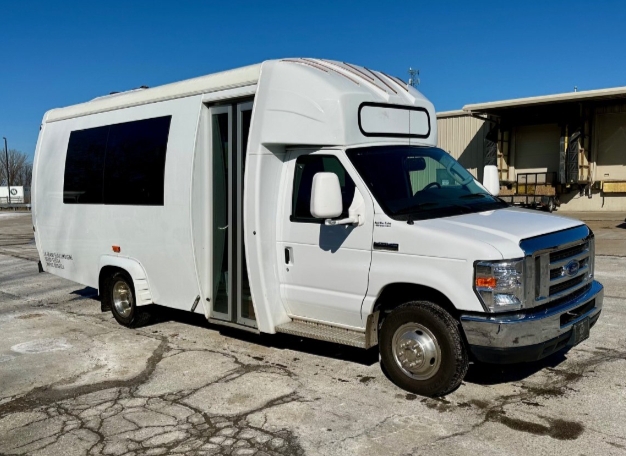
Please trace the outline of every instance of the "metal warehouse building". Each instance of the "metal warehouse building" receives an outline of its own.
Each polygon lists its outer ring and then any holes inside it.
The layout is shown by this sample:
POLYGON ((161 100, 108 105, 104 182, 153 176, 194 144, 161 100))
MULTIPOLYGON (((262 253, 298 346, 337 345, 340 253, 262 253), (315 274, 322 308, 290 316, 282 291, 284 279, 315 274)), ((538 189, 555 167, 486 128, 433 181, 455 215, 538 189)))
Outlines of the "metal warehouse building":
POLYGON ((517 199, 511 201, 520 202, 529 194, 550 195, 560 204, 561 211, 626 210, 626 87, 578 92, 467 105, 461 110, 438 113, 438 145, 455 157, 480 180, 483 167, 488 164, 497 165, 501 183, 501 195, 517 199))

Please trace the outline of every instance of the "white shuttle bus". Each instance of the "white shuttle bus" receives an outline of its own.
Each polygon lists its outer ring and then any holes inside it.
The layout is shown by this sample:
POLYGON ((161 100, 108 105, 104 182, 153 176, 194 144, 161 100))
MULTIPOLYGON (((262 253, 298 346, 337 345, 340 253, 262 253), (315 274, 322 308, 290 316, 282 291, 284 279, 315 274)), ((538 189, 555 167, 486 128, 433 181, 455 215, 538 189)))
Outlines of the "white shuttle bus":
POLYGON ((43 270, 96 289, 120 324, 133 327, 144 321, 146 305, 155 304, 202 314, 211 322, 263 333, 285 333, 365 348, 378 345, 382 364, 397 386, 427 396, 444 395, 459 386, 471 360, 500 363, 537 360, 584 340, 601 313, 604 287, 594 280, 594 236, 581 221, 509 207, 497 198, 497 185, 481 184, 438 145, 434 106, 419 92, 393 76, 344 62, 297 58, 272 61, 158 87, 115 94, 45 113, 36 150, 32 192, 33 226, 43 270))

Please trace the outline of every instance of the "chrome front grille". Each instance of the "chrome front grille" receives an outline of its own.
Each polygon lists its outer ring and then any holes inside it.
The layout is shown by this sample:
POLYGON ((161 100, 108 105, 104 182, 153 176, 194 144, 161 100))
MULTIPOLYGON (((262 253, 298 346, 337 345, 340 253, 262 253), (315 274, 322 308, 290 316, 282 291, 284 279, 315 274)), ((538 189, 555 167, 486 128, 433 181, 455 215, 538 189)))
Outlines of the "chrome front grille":
POLYGON ((568 257, 564 260, 556 263, 551 261, 550 280, 557 280, 568 275, 568 272, 565 266, 574 265, 580 270, 588 268, 590 259, 589 242, 582 244, 586 247, 583 249, 577 249, 578 251, 577 255, 568 257))
POLYGON ((557 284, 549 286, 549 296, 553 296, 570 289, 579 285, 585 281, 585 275, 581 275, 557 284))
POLYGON ((525 308, 535 307, 547 304, 564 302, 574 298, 583 289, 593 282, 594 242, 593 234, 585 225, 571 229, 522 241, 520 245, 526 254, 525 268, 526 280, 526 297, 525 308))
POLYGON ((557 298, 550 301, 550 306, 557 306, 566 302, 575 300, 586 293, 590 289, 592 285, 591 283, 587 283, 586 285, 582 287, 563 297, 557 298))
POLYGON ((554 252, 550 253, 550 263, 558 263, 568 259, 579 255, 588 249, 589 243, 585 241, 584 243, 571 247, 567 248, 554 252))
POLYGON ((589 277, 589 272, 591 251, 590 248, 592 240, 586 240, 577 245, 544 255, 549 255, 550 261, 549 290, 548 296, 553 296, 574 288, 586 282, 589 277))

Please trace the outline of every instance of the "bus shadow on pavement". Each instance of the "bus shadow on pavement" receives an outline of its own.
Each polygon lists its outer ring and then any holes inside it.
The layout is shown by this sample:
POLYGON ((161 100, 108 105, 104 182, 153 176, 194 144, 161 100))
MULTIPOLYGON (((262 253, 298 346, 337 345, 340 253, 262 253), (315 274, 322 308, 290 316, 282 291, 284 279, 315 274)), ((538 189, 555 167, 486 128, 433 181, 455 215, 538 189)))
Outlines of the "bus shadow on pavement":
POLYGON ((304 353, 371 366, 378 363, 378 351, 377 347, 367 350, 355 347, 280 333, 274 334, 258 334, 235 328, 212 324, 201 314, 154 305, 150 307, 151 321, 142 328, 147 329, 159 323, 170 322, 176 322, 217 331, 222 335, 245 342, 278 349, 304 353))
MULTIPOLYGON (((339 344, 280 333, 274 334, 258 334, 235 328, 212 324, 201 314, 155 305, 149 305, 150 321, 141 328, 148 329, 161 323, 175 322, 216 331, 224 336, 250 343, 284 350, 288 350, 370 366, 379 363, 378 346, 367 350, 339 344)), ((555 368, 567 359, 566 355, 569 349, 561 351, 536 362, 509 364, 492 364, 475 362, 470 365, 464 382, 485 386, 521 381, 546 368, 555 368)), ((86 287, 70 293, 81 298, 99 299, 97 289, 86 287)), ((102 312, 111 312, 107 308, 102 312)))
POLYGON ((85 287, 85 288, 72 291, 70 294, 75 295, 81 298, 88 298, 93 299, 98 301, 100 300, 97 289, 90 287, 85 287))
POLYGON ((524 380, 542 370, 548 368, 555 368, 567 359, 567 353, 569 349, 564 350, 553 354, 541 360, 527 363, 505 364, 492 364, 476 362, 470 364, 468 372, 464 380, 464 382, 485 386, 514 382, 524 380))

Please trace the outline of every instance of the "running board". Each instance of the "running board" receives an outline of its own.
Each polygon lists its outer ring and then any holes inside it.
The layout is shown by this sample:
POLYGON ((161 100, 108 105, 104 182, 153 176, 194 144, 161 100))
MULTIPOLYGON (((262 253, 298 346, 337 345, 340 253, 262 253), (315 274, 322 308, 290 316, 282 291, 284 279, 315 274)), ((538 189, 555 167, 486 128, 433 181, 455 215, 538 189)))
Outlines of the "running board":
POLYGON ((361 332, 318 323, 294 319, 292 321, 275 327, 276 332, 320 340, 361 348, 366 348, 366 337, 365 332, 361 332))

